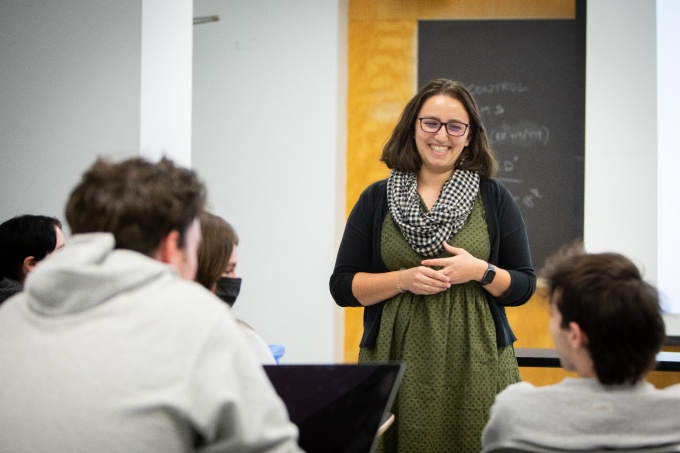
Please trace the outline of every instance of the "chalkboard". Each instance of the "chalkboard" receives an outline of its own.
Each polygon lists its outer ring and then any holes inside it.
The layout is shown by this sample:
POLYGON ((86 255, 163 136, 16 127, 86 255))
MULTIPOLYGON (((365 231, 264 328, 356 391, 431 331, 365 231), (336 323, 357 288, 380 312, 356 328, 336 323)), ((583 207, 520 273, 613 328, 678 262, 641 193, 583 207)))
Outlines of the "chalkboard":
POLYGON ((527 226, 534 265, 539 270, 546 258, 564 244, 583 237, 585 109, 585 20, 579 14, 575 20, 468 20, 420 21, 418 25, 418 82, 420 86, 435 78, 444 77, 462 82, 474 96, 482 112, 484 124, 499 162, 498 179, 506 185, 517 201, 527 226))

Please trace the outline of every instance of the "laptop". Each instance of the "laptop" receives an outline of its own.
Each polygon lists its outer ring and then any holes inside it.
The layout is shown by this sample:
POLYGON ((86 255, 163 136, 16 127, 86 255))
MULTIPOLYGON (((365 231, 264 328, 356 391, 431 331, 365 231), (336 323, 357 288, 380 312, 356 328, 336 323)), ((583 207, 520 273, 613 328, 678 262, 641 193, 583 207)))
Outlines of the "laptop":
POLYGON ((376 446, 378 429, 388 418, 402 378, 405 366, 399 363, 382 364, 278 365, 264 365, 265 370, 275 389, 286 405, 291 419, 299 428, 299 445, 308 453, 371 453, 376 446))

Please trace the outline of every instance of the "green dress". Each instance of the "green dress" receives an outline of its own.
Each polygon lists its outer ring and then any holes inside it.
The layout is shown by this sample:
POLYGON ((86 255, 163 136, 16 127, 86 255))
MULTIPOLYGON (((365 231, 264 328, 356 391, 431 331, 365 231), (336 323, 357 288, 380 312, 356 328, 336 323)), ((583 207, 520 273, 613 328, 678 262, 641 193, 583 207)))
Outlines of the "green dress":
MULTIPOLYGON (((482 287, 477 281, 454 285, 450 289, 435 295, 418 295, 408 292, 397 295, 385 303, 376 348, 362 348, 358 357, 361 363, 399 361, 405 363, 406 369, 393 409, 396 420, 380 439, 377 452, 427 453, 476 452, 481 450, 480 436, 496 394, 510 384, 521 380, 512 346, 499 349, 496 344, 495 328, 482 287)), ((476 257, 487 260, 490 254, 490 246, 482 200, 478 195, 473 209, 464 226, 449 242, 453 246, 463 248, 476 257)), ((383 261, 389 270, 417 267, 424 258, 412 250, 389 214, 383 223, 381 250, 383 261)), ((451 256, 446 251, 438 257, 451 256)))

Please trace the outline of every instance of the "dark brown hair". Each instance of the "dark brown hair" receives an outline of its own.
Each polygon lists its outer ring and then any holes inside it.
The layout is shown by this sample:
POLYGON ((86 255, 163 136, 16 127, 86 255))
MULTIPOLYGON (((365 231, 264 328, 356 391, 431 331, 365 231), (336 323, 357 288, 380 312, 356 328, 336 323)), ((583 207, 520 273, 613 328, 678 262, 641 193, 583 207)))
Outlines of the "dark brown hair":
POLYGON ((665 340, 665 327, 661 312, 658 293, 654 287, 643 280, 638 269, 628 258, 616 253, 587 254, 578 246, 572 246, 562 250, 554 257, 549 259, 543 271, 551 301, 562 315, 561 327, 567 328, 570 322, 575 322, 587 336, 589 349, 599 381, 604 385, 635 383, 654 367, 657 354, 665 340))
POLYGON ((195 280, 203 286, 212 291, 214 286, 222 274, 226 269, 234 247, 238 245, 239 241, 238 235, 230 224, 220 217, 205 211, 200 216, 202 240, 198 250, 198 263, 197 272, 195 280))
POLYGON ((473 97, 461 83, 447 79, 440 78, 434 80, 423 86, 420 90, 406 105, 390 137, 384 147, 380 160, 386 164, 388 168, 406 172, 417 172, 421 168, 422 162, 415 143, 415 128, 419 113, 424 103, 430 98, 436 95, 446 95, 461 102, 466 110, 470 119, 470 129, 471 139, 469 145, 463 150, 457 164, 457 168, 476 172, 482 177, 490 178, 496 175, 497 163, 482 122, 480 111, 473 97))
POLYGON ((155 164, 142 158, 132 158, 118 163, 113 163, 104 159, 98 159, 83 175, 81 180, 72 192, 66 207, 66 217, 73 233, 110 232, 115 236, 116 248, 129 249, 151 256, 158 248, 163 238, 176 229, 180 234, 180 247, 184 246, 186 230, 203 209, 206 201, 206 188, 193 170, 176 166, 171 160, 164 158, 155 164))

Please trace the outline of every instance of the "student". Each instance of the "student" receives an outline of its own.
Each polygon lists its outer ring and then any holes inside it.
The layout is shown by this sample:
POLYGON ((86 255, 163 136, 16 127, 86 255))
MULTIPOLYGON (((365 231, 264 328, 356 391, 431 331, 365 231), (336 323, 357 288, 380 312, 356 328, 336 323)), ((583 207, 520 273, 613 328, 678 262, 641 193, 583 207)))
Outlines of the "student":
POLYGON ((22 215, 11 218, 0 225, 0 304, 13 295, 23 290, 23 284, 28 273, 32 271, 39 262, 52 253, 61 249, 66 245, 61 223, 57 218, 38 215, 22 215))
MULTIPOLYGON (((242 279, 237 275, 236 270, 238 259, 238 252, 239 238, 232 226, 222 218, 209 212, 204 212, 200 214, 202 240, 198 252, 198 264, 196 281, 213 292, 222 300, 232 308, 239 293, 242 279)), ((242 329, 245 339, 253 353, 262 364, 273 364, 277 363, 269 347, 263 339, 246 322, 236 319, 237 323, 242 329)))
POLYGON ((296 426, 289 421, 284 403, 280 400, 259 363, 250 355, 228 307, 194 281, 200 237, 199 213, 204 209, 206 190, 193 171, 177 167, 166 158, 155 164, 136 157, 117 164, 99 159, 84 175, 71 194, 66 207, 66 217, 74 235, 65 250, 46 261, 29 275, 24 292, 5 303, 0 312, 0 445, 4 451, 175 452, 203 451, 220 452, 299 452, 296 426))
POLYGON ((587 254, 573 247, 553 258, 546 267, 546 276, 550 314, 549 328, 563 368, 576 373, 579 377, 566 379, 555 385, 536 387, 528 383, 519 383, 510 386, 498 395, 482 437, 484 452, 504 441, 520 441, 570 451, 600 448, 631 448, 680 442, 680 388, 659 390, 644 380, 646 373, 652 369, 665 337, 664 322, 661 315, 657 290, 643 280, 637 267, 626 257, 615 253, 587 254))

